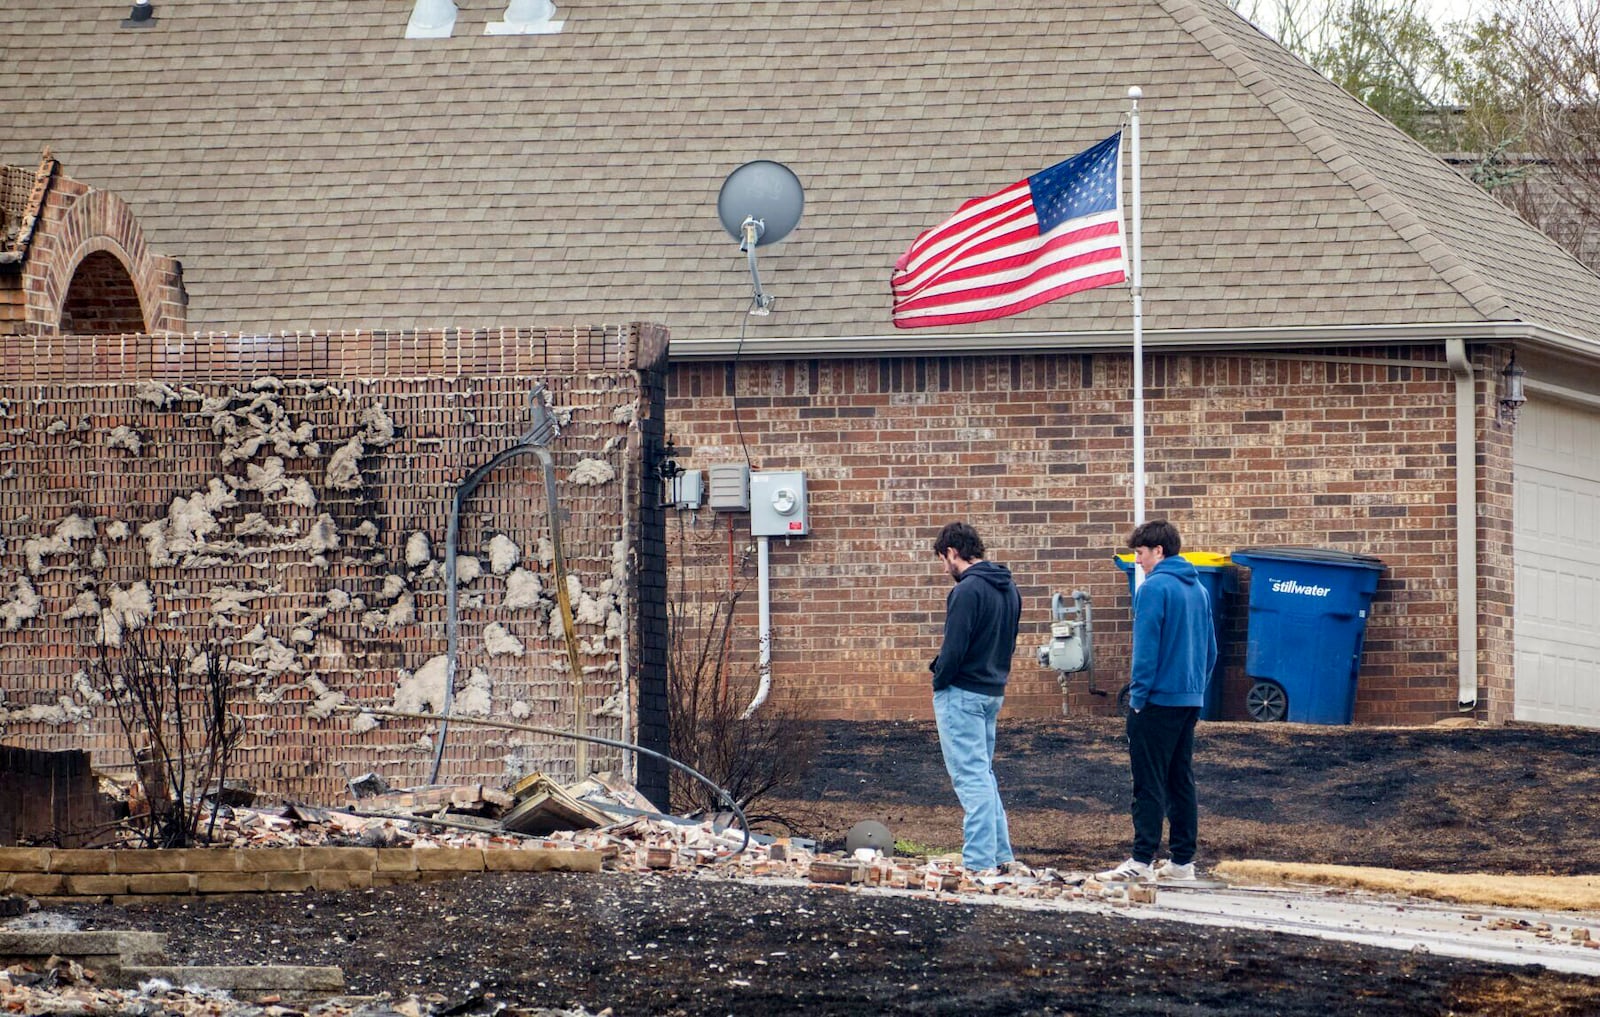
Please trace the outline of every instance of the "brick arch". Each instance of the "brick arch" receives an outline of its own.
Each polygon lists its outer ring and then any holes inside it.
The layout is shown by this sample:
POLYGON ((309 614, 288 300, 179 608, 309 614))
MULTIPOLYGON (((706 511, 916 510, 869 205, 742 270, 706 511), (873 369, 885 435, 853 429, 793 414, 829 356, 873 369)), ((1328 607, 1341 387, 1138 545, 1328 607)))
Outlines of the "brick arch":
POLYGON ((60 331, 76 335, 137 333, 146 331, 142 301, 124 263, 109 250, 90 252, 81 260, 64 297, 59 322, 60 331))
POLYGON ((130 207, 113 193, 85 188, 74 195, 61 189, 51 196, 51 204, 59 207, 59 216, 48 213, 37 272, 43 301, 30 309, 30 321, 49 331, 72 330, 85 310, 95 304, 93 295, 73 287, 103 285, 113 292, 118 308, 104 319, 107 327, 88 331, 121 330, 136 322, 135 331, 154 332, 183 331, 186 317, 180 267, 176 261, 151 252, 130 207), (126 278, 118 279, 117 264, 126 278))

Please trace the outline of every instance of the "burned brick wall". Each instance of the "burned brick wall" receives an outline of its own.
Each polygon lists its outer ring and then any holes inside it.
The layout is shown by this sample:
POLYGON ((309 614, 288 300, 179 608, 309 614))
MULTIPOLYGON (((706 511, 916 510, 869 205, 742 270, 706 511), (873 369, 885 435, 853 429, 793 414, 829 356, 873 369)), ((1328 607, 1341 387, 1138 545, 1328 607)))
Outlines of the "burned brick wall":
MULTIPOLYGON (((642 390, 640 404, 645 412, 639 422, 644 454, 638 497, 639 538, 638 542, 637 597, 640 664, 646 674, 663 676, 660 681, 639 684, 636 704, 640 744, 665 753, 670 743, 667 696, 668 657, 666 512, 658 479, 666 445, 665 420, 666 373, 664 364, 660 370, 641 371, 642 390)), ((637 787, 645 797, 662 808, 669 808, 669 780, 668 765, 645 754, 638 759, 637 787)))
MULTIPOLYGON (((556 467, 562 543, 583 673, 578 704, 555 603, 547 494, 538 458, 519 455, 489 472, 462 508, 457 565, 460 646, 451 713, 565 730, 581 725, 591 735, 633 741, 632 707, 663 680, 640 661, 639 512, 649 393, 641 382, 665 357, 665 332, 650 327, 221 336, 19 337, 4 351, 0 378, 0 738, 14 746, 87 749, 99 766, 125 763, 126 741, 89 679, 96 656, 146 629, 225 644, 246 731, 233 774, 269 796, 337 800, 351 778, 371 770, 396 787, 427 782, 438 749, 434 724, 342 712, 342 705, 432 713, 443 705, 446 674, 445 546, 452 498, 462 478, 520 440, 531 428, 530 392, 542 383, 562 433, 549 445, 556 467)), ((560 737, 452 724, 439 764, 439 782, 504 783, 536 769, 562 780, 574 777, 576 743, 560 737)), ((633 763, 615 749, 587 749, 589 769, 631 773, 633 763)))

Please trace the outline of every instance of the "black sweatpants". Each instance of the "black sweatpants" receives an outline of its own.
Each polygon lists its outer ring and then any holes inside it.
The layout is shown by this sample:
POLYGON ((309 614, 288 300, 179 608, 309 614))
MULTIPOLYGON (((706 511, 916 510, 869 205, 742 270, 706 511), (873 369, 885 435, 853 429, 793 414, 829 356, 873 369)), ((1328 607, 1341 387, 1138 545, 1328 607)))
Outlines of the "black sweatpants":
POLYGON ((1135 860, 1148 864, 1154 860, 1160 844, 1164 817, 1170 824, 1170 856, 1177 865, 1193 862, 1197 847, 1197 799, 1192 764, 1194 732, 1199 713, 1199 707, 1172 707, 1147 704, 1142 711, 1126 716, 1134 796, 1131 810, 1135 834, 1132 855, 1135 860))

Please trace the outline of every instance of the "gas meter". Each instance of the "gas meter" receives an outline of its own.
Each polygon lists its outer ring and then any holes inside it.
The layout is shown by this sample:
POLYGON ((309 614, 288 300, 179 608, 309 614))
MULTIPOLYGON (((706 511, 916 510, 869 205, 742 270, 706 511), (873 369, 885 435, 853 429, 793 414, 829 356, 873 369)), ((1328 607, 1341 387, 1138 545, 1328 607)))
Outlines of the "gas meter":
POLYGON ((1051 621, 1051 641, 1038 649, 1038 659, 1040 664, 1064 673, 1074 673, 1087 670, 1092 667, 1091 618, 1089 594, 1074 590, 1070 601, 1060 593, 1052 594, 1051 621))
POLYGON ((1070 598, 1059 593, 1053 594, 1051 604, 1051 637, 1049 642, 1038 648, 1037 655, 1040 665, 1056 670, 1063 693, 1068 691, 1067 679, 1070 674, 1088 671, 1088 691, 1093 695, 1106 696, 1108 691, 1096 687, 1093 682, 1092 615, 1090 595, 1082 591, 1073 591, 1070 598))

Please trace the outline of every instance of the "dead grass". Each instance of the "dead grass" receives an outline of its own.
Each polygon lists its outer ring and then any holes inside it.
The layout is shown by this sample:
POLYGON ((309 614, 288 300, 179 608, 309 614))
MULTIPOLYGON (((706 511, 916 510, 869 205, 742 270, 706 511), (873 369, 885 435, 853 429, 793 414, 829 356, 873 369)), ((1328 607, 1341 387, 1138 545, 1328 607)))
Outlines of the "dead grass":
POLYGON ((1457 874, 1410 871, 1382 868, 1294 863, 1259 860, 1237 860, 1218 863, 1214 873, 1230 880, 1284 884, 1298 883, 1369 890, 1376 892, 1408 895, 1455 903, 1502 907, 1580 911, 1600 910, 1600 875, 1577 876, 1501 875, 1478 873, 1457 874))
POLYGON ((1593 987, 1579 984, 1554 982, 1550 978, 1518 972, 1496 977, 1465 979, 1457 984, 1449 1013, 1458 1017, 1500 1017, 1537 1014, 1546 1017, 1591 1017, 1596 1011, 1597 996, 1593 987))

